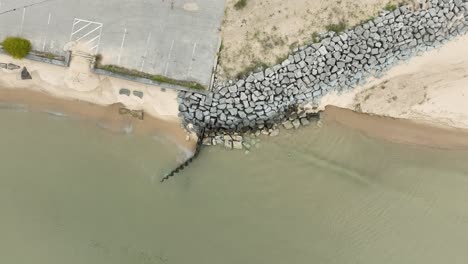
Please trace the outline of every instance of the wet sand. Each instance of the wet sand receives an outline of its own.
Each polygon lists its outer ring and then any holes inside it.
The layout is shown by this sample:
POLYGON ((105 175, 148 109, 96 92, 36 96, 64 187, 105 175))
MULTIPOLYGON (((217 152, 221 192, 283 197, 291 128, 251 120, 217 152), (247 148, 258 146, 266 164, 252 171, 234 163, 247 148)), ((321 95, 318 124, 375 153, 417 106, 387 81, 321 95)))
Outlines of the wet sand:
POLYGON ((119 114, 119 109, 125 105, 117 103, 107 106, 103 106, 82 101, 76 100, 68 100, 54 97, 41 92, 24 89, 12 89, 0 88, 0 103, 5 105, 18 106, 26 106, 29 111, 42 112, 64 116, 97 123, 100 126, 114 133, 124 133, 130 126, 132 133, 139 135, 158 134, 167 138, 185 150, 194 151, 195 144, 193 140, 189 141, 186 140, 186 134, 178 122, 173 122, 156 118, 146 113, 142 121, 127 114, 123 115, 119 114))
POLYGON ((395 118, 366 114, 356 112, 348 109, 331 106, 326 106, 324 114, 324 122, 336 122, 361 132, 370 137, 379 138, 396 143, 424 146, 435 148, 448 149, 468 149, 468 130, 452 128, 439 127, 406 119, 395 118))

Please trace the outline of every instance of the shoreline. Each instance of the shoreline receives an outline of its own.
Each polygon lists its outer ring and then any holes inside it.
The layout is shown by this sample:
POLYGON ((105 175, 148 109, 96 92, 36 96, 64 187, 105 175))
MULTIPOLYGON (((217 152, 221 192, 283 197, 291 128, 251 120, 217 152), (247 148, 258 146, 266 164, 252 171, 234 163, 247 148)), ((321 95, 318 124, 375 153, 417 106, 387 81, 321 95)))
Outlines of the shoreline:
MULTIPOLYGON (((0 88, 0 105, 20 111, 24 105, 28 111, 37 112, 93 123, 97 126, 111 133, 127 133, 126 128, 131 127, 130 133, 137 135, 150 135, 155 134, 160 135, 174 143, 179 148, 186 153, 194 153, 195 146, 192 141, 187 141, 185 133, 177 122, 159 119, 146 114, 144 120, 139 120, 128 115, 119 115, 118 109, 125 106, 120 103, 104 106, 77 100, 70 100, 59 98, 37 91, 26 89, 18 89, 0 88)), ((468 130, 433 124, 416 120, 383 116, 370 113, 361 113, 345 108, 329 105, 324 108, 320 122, 337 123, 361 132, 369 137, 384 140, 395 143, 442 149, 468 149, 468 130)))
POLYGON ((46 114, 81 120, 87 122, 92 122, 98 126, 112 133, 126 133, 126 128, 131 127, 131 133, 137 135, 150 135, 155 134, 163 136, 175 144, 186 153, 193 153, 195 145, 193 144, 193 140, 187 141, 185 131, 180 128, 180 123, 173 121, 160 119, 147 114, 145 115, 144 120, 139 120, 128 115, 120 115, 118 111, 120 107, 126 107, 121 103, 116 103, 106 106, 100 105, 78 100, 71 100, 60 98, 38 91, 27 89, 13 89, 0 87, 0 104, 4 105, 8 107, 21 109, 24 104, 30 112, 41 112, 46 114))
MULTIPOLYGON (((19 79, 18 71, 0 70, 0 85, 15 90, 29 89, 49 94, 54 97, 84 101, 117 109, 119 103, 132 110, 143 110, 154 117, 183 123, 190 131, 192 126, 199 129, 213 128, 224 133, 234 134, 235 138, 225 139, 225 146, 242 148, 242 137, 238 138, 235 132, 265 130, 274 135, 280 122, 287 129, 308 125, 309 121, 305 112, 290 113, 291 107, 304 106, 311 102, 319 102, 323 105, 330 104, 328 97, 351 98, 344 106, 332 101, 331 105, 342 106, 359 112, 418 120, 424 120, 425 117, 451 118, 454 123, 463 119, 468 129, 468 107, 464 106, 464 100, 458 98, 456 105, 464 111, 460 111, 451 105, 458 94, 468 82, 468 76, 464 71, 468 66, 468 59, 463 60, 463 52, 468 51, 468 35, 417 58, 413 56, 440 46, 441 42, 435 39, 435 32, 422 35, 414 33, 408 37, 409 41, 394 38, 390 29, 398 18, 406 29, 419 29, 413 20, 428 15, 437 20, 439 14, 423 10, 413 10, 404 5, 392 11, 382 12, 378 17, 340 33, 329 32, 322 35, 320 42, 301 47, 282 62, 267 69, 253 73, 244 79, 219 84, 207 94, 192 92, 166 92, 162 89, 101 76, 91 72, 89 59, 77 53, 67 70, 28 61, 19 61, 0 55, 0 62, 12 62, 29 69, 33 80, 25 81, 19 79), (361 48, 358 44, 367 45, 369 37, 363 33, 368 31, 379 32, 378 38, 392 37, 388 45, 382 47, 379 41, 374 48, 361 48), (431 92, 429 86, 436 83, 438 88, 445 88, 449 83, 455 91, 450 96, 438 95, 438 90, 431 92), (363 87, 354 88, 349 94, 342 93, 332 94, 328 93, 351 87, 368 78, 369 82, 363 87), (427 107, 424 111, 412 112, 414 104, 427 107), (434 102, 441 98, 446 102, 435 106, 434 112, 434 102), (443 58, 442 63, 435 60, 423 60, 429 58, 443 58), (385 74, 383 78, 371 78, 380 74, 385 74), (422 91, 413 91, 419 86, 423 87, 422 91), (419 84, 427 79, 427 86, 419 84), (430 79, 431 76, 437 76, 436 80, 430 79), (409 98, 409 102, 404 101, 403 97, 409 98), (462 113, 463 117, 452 115, 462 113), (456 76, 447 74, 457 72, 456 76), (142 93, 135 97, 135 92, 142 93)), ((452 16, 448 24, 438 25, 436 29, 450 29, 460 26, 460 31, 447 32, 440 38, 446 41, 452 40, 460 33, 465 21, 465 16, 452 16)), ((103 119, 108 121, 112 130, 114 119, 102 112, 92 117, 98 120, 103 119)), ((465 7, 460 4, 455 13, 464 15, 465 7)), ((78 115, 85 116, 90 113, 80 113, 80 109, 68 109, 78 115)), ((432 11, 442 10, 448 3, 434 7, 432 11)), ((6 94, 2 95, 20 101, 25 99, 6 94)), ((39 103, 30 100, 29 104, 39 103)))
POLYGON ((431 124, 418 122, 414 120, 382 116, 366 113, 359 113, 349 109, 329 105, 325 107, 322 121, 326 123, 337 123, 361 132, 368 137, 380 139, 395 143, 442 149, 450 149, 455 150, 464 149, 468 149, 468 130, 464 129, 447 127, 435 126, 431 124))
POLYGON ((157 118, 176 122, 180 122, 178 116, 177 91, 162 89, 161 87, 153 86, 113 77, 100 75, 91 71, 91 65, 92 61, 87 57, 83 57, 80 52, 80 45, 72 50, 72 59, 68 68, 61 67, 54 65, 24 59, 20 60, 15 59, 7 55, 0 54, 0 63, 12 63, 20 67, 14 70, 0 69, 0 87, 17 90, 26 89, 42 92, 54 97, 70 100, 77 100, 105 106, 120 103, 133 110, 143 110, 147 113, 157 118), (22 67, 26 67, 32 78, 29 80, 21 80, 20 75, 22 67), (142 96, 137 96, 131 92, 138 92, 142 96), (123 89, 128 90, 127 94, 121 91, 123 89))
POLYGON ((28 105, 28 109, 60 116, 64 113, 75 118, 93 121, 101 127, 113 132, 131 131, 136 134, 146 134, 157 133, 163 135, 176 144, 187 153, 194 152, 196 141, 196 135, 192 133, 188 134, 181 126, 181 121, 178 114, 177 91, 162 89, 158 87, 107 76, 101 76, 91 71, 91 60, 80 52, 83 47, 78 45, 72 49, 72 59, 68 68, 43 63, 29 60, 18 60, 6 55, 0 54, 0 63, 12 63, 19 66, 18 70, 0 69, 0 102, 12 104, 23 104, 28 105), (144 121, 138 120, 128 115, 120 115, 118 111, 120 107, 144 112, 144 121), (28 80, 22 80, 19 75, 24 66, 33 78, 28 80), (122 89, 127 90, 128 94, 122 93, 122 89), (136 96, 135 92, 139 92, 140 96, 136 96))

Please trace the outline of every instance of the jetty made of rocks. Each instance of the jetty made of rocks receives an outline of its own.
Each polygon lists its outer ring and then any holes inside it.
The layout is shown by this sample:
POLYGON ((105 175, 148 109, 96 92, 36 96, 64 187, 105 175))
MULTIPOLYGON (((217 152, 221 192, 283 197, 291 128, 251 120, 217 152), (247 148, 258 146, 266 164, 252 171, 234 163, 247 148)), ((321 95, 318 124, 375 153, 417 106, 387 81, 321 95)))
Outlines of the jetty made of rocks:
MULTIPOLYGON (((204 128, 208 131, 225 131, 221 134, 269 129, 284 123, 288 126, 300 125, 300 118, 290 121, 291 109, 310 103, 318 103, 322 96, 331 91, 344 91, 364 82, 367 77, 380 76, 392 66, 417 54, 434 48, 468 31, 468 0, 430 0, 424 5, 424 9, 415 10, 407 6, 402 6, 392 11, 382 11, 378 17, 339 34, 328 32, 321 35, 321 41, 299 48, 280 64, 273 66, 262 71, 251 74, 246 78, 216 84, 209 93, 189 92, 180 92, 178 97, 180 115, 185 125, 191 124, 198 129, 204 128)), ((237 140, 226 140, 230 146, 237 140)), ((214 135, 218 142, 222 141, 214 135)))

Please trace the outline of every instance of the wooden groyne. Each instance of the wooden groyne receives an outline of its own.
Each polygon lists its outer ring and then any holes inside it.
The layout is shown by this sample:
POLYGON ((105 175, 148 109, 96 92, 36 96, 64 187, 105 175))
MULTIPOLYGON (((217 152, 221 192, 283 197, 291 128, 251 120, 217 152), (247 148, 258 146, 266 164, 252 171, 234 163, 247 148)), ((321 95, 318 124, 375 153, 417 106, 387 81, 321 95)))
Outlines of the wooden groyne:
POLYGON ((203 146, 203 141, 205 134, 205 129, 202 129, 199 133, 195 151, 193 155, 184 162, 174 169, 169 173, 168 173, 162 178, 160 182, 162 183, 169 179, 169 178, 174 176, 178 173, 185 169, 189 164, 193 162, 193 160, 197 158, 203 146))

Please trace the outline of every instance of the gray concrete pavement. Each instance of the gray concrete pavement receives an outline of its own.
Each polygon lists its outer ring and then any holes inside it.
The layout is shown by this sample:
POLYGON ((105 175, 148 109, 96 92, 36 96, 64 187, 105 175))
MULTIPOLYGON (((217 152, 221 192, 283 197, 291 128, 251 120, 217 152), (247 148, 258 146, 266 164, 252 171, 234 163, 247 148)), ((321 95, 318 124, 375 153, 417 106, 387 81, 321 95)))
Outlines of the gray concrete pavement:
POLYGON ((224 10, 225 0, 61 0, 53 0, 25 8, 20 7, 34 3, 41 2, 41 0, 0 0, 0 12, 19 7, 16 11, 0 15, 0 40, 9 35, 27 37, 33 44, 34 49, 47 52, 62 53, 65 45, 72 40, 87 42, 96 49, 89 51, 102 54, 106 64, 114 64, 155 74, 159 74, 178 79, 197 81, 205 85, 209 85, 213 66, 220 39, 219 30, 224 10))

